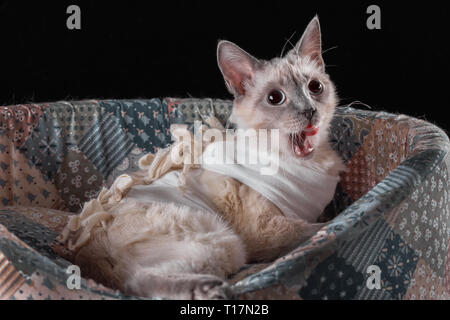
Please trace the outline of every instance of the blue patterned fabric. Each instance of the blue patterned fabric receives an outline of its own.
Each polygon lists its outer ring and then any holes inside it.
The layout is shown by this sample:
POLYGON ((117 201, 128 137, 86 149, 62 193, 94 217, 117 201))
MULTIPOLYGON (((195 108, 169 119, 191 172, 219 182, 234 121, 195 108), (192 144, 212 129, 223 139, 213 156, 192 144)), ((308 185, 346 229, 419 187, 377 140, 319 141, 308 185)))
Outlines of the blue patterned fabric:
MULTIPOLYGON (((360 110, 344 106, 337 109, 330 131, 329 142, 345 161, 348 171, 342 174, 333 200, 323 214, 332 219, 320 232, 288 254, 270 263, 247 265, 229 279, 240 298, 315 299, 448 299, 450 291, 450 210, 449 139, 443 131, 430 123, 402 115, 360 110), (381 289, 371 289, 365 284, 370 275, 367 271, 370 266, 380 267, 381 289)), ((145 154, 171 144, 169 128, 172 123, 185 123, 192 126, 194 121, 214 114, 225 126, 232 109, 232 101, 213 99, 164 99, 117 100, 66 102, 0 107, 0 204, 0 280, 0 299, 132 299, 88 279, 82 279, 80 291, 67 288, 68 268, 72 252, 55 240, 70 215, 79 212, 84 202, 95 197, 102 186, 109 186, 119 174, 138 170, 137 161, 145 154)))

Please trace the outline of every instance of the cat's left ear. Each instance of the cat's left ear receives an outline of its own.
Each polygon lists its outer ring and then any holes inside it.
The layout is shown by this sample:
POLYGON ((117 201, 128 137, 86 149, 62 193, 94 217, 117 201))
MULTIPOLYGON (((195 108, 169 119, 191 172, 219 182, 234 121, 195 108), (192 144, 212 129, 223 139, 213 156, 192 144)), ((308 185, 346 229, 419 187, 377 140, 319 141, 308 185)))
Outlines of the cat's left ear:
POLYGON ((322 52, 321 33, 319 20, 316 15, 308 25, 302 37, 298 42, 295 47, 292 51, 292 54, 296 54, 302 58, 309 57, 310 60, 316 63, 316 65, 323 69, 326 68, 322 56, 322 52))

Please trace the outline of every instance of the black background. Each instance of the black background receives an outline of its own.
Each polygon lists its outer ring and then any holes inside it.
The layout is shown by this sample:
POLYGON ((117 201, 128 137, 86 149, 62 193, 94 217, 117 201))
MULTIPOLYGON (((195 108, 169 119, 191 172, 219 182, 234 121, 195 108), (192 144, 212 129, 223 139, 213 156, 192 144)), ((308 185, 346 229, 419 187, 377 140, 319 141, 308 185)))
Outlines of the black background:
POLYGON ((323 37, 324 57, 328 70, 336 84, 342 104, 358 100, 370 105, 372 109, 404 113, 428 120, 446 129, 450 128, 447 112, 449 105, 449 27, 450 11, 441 2, 385 1, 242 1, 113 1, 67 1, 0 1, 0 78, 0 105, 52 101, 63 99, 109 98, 144 98, 174 96, 230 98, 216 64, 215 52, 218 39, 226 39, 236 43, 257 57, 266 59, 279 55, 287 39, 295 32, 291 41, 295 43, 312 17, 317 13, 321 22, 323 37), (66 9, 71 4, 80 5, 82 14, 82 31, 71 31, 66 28, 66 9), (369 30, 366 26, 367 8, 372 3, 381 7, 382 30, 369 30))

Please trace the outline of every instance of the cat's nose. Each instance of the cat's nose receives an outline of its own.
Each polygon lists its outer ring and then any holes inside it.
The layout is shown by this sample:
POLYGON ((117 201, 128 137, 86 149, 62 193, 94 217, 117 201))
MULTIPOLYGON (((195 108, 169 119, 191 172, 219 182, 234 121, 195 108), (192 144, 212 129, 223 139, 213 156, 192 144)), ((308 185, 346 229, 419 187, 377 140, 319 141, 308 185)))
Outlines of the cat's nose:
POLYGON ((314 108, 310 108, 306 110, 302 113, 305 117, 306 118, 310 121, 311 121, 316 111, 314 108))

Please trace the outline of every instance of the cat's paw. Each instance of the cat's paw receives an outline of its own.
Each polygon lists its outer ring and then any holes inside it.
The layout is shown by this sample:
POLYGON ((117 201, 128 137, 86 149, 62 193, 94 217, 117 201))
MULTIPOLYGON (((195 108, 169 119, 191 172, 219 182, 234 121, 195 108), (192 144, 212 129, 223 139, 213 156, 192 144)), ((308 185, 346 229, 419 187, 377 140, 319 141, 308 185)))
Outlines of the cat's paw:
POLYGON ((233 299, 233 292, 230 286, 224 281, 219 278, 212 276, 204 276, 196 282, 194 287, 192 291, 192 299, 197 300, 222 300, 233 299))

